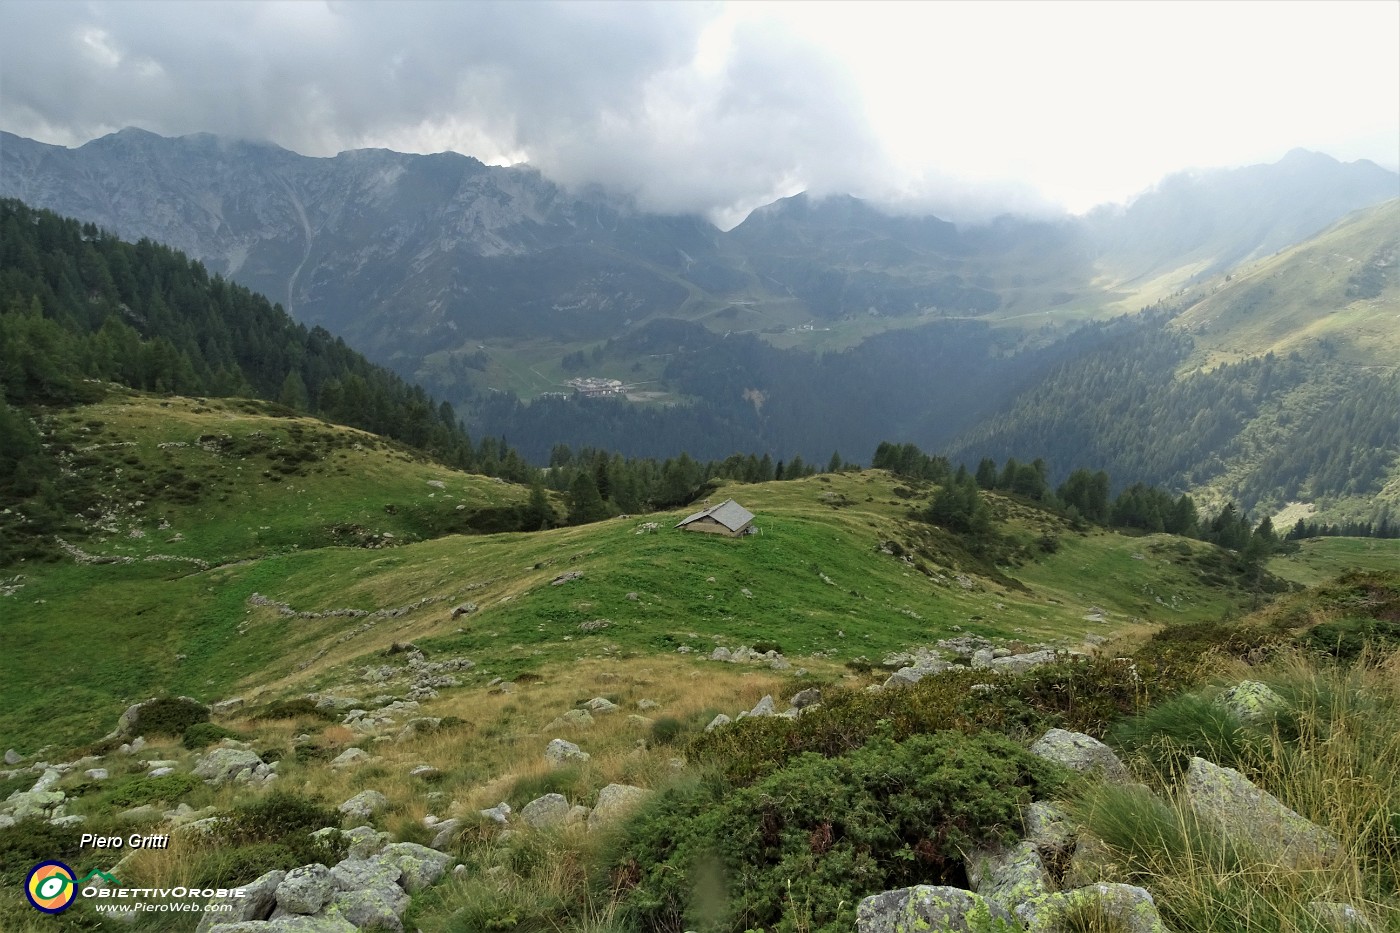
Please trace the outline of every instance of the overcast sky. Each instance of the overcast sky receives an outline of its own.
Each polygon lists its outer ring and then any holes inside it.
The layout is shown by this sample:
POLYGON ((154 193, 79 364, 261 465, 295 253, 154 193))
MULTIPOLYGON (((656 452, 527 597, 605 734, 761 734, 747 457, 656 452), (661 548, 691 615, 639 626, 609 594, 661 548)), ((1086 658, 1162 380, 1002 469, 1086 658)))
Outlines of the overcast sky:
POLYGON ((327 2, 0 1, 0 128, 51 143, 74 146, 130 124, 169 136, 203 131, 271 141, 312 156, 371 145, 416 152, 454 150, 497 164, 528 161, 562 184, 597 184, 629 194, 650 210, 703 212, 727 227, 755 206, 798 191, 847 192, 967 219, 1005 210, 1082 209, 1131 196, 1171 171, 1272 161, 1297 146, 1395 167, 1400 163, 1400 2, 1016 2, 843 3, 327 2))

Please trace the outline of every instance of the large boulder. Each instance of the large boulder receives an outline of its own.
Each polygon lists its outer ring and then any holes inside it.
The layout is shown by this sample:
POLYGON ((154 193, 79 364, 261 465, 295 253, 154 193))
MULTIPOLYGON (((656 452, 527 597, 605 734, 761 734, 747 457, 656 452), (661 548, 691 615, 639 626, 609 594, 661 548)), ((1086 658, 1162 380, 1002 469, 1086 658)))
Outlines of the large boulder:
POLYGON ((1051 894, 1017 905, 1014 915, 1036 933, 1074 933, 1083 929, 1086 916, 1094 918, 1116 933, 1168 933, 1149 892, 1140 887, 1123 884, 1101 883, 1066 892, 1051 894))
POLYGON ((276 890, 286 876, 286 871, 275 870, 266 873, 247 885, 242 886, 245 896, 240 898, 211 899, 195 933, 208 933, 214 926, 237 922, 267 920, 276 906, 276 890))
POLYGON ((994 920, 1008 925, 1012 918, 1004 909, 971 892, 953 887, 920 885, 914 887, 890 891, 864 898, 857 907, 857 929, 858 933, 977 933, 990 929, 994 920))
POLYGON ((1339 843, 1334 835, 1303 817, 1235 771, 1197 757, 1192 759, 1184 784, 1190 806, 1199 819, 1224 831, 1238 844, 1242 843, 1262 855, 1276 859, 1280 864, 1291 867, 1330 863, 1338 856, 1339 843))
POLYGON ((1013 674, 1019 674, 1037 667, 1052 663, 1056 660, 1056 652, 1051 649, 1043 649, 1038 651, 1001 657, 993 657, 988 663, 988 667, 995 671, 1013 674))
POLYGON ((220 746, 210 750, 197 760, 192 770, 194 775, 213 785, 218 785, 234 780, 243 772, 253 773, 263 763, 259 756, 251 750, 226 746, 220 746))
POLYGON ((291 869, 276 887, 275 896, 278 909, 287 913, 303 915, 315 914, 329 903, 335 892, 335 885, 330 868, 320 863, 291 869))
POLYGON ((635 786, 618 784, 611 784, 599 791, 598 800, 588 818, 588 824, 591 829, 606 825, 624 815, 648 796, 652 792, 635 786))
POLYGON ((1044 759, 1055 762, 1080 773, 1096 774, 1113 783, 1126 783, 1132 780, 1128 770, 1114 752, 1105 744, 1085 734, 1052 728, 1029 748, 1032 753, 1044 759))
POLYGON ((552 793, 535 799, 524 806, 521 811, 521 818, 526 824, 535 829, 548 829, 563 825, 571 809, 567 799, 562 794, 552 793))

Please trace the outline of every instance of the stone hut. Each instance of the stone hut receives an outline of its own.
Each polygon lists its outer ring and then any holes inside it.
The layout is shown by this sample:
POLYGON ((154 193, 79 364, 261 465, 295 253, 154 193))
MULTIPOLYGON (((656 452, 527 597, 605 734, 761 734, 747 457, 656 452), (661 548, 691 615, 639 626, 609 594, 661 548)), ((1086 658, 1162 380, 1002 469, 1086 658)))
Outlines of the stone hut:
POLYGON ((723 502, 690 515, 674 526, 687 531, 717 534, 732 537, 738 537, 756 532, 753 526, 755 516, 732 499, 728 499, 723 502))

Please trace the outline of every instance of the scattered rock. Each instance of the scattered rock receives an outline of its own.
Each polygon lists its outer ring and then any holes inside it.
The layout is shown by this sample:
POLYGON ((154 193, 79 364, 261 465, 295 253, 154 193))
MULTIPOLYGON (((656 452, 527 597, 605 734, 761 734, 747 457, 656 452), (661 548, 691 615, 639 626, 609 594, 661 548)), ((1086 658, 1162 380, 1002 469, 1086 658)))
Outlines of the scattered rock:
POLYGON ((1131 780, 1129 772, 1112 749, 1090 736, 1080 733, 1052 728, 1031 746, 1030 751, 1037 756, 1063 765, 1077 772, 1087 774, 1100 773, 1104 779, 1114 783, 1125 783, 1131 780))
POLYGON ((352 747, 347 749, 330 762, 330 767, 340 769, 365 763, 370 760, 369 754, 357 747, 352 747))
POLYGON ((430 781, 435 780, 441 776, 442 772, 435 767, 425 764, 420 764, 412 769, 409 773, 410 777, 426 781, 430 781))
POLYGON ((588 817, 588 825, 590 829, 605 825, 623 815, 649 795, 650 791, 630 785, 610 784, 602 789, 599 793, 597 802, 588 817))
POLYGON ((603 697, 595 697, 585 704, 588 709, 595 713, 602 714, 612 713, 619 709, 618 705, 603 697))
POLYGON ((751 717, 765 717, 774 715, 776 707, 773 699, 771 695, 766 695, 746 714, 751 717))
POLYGON ((110 777, 108 769, 102 768, 90 769, 84 772, 85 777, 91 780, 106 780, 110 777))
POLYGON ((521 818, 526 824, 535 829, 550 829, 564 824, 568 817, 571 809, 567 800, 562 794, 550 793, 531 801, 521 811, 521 818))
POLYGON ((661 704, 650 699, 642 699, 637 702, 638 709, 644 712, 656 710, 661 708, 661 704))
POLYGON ((575 762, 587 762, 591 757, 588 753, 584 752, 575 744, 562 739, 555 738, 549 743, 545 751, 545 757, 552 766, 556 767, 575 762))
POLYGON ((1014 674, 1022 673, 1036 667, 1055 662, 1057 656, 1055 651, 1051 649, 1043 649, 1038 651, 1021 654, 1008 655, 1003 657, 994 657, 990 662, 990 667, 994 670, 1014 674))
POLYGON ((243 697, 234 697, 214 703, 211 708, 211 712, 217 716, 225 716, 237 711, 245 706, 245 701, 243 697))
POLYGON ((194 775, 213 785, 223 784, 237 779, 241 773, 251 775, 263 763, 257 754, 250 750, 227 746, 219 746, 210 750, 197 760, 192 770, 194 775))
POLYGON ((718 714, 706 727, 704 731, 708 732, 732 722, 732 718, 722 713, 718 714))
POLYGON ((568 582, 579 579, 583 577, 583 572, 579 571, 569 571, 555 577, 551 582, 551 585, 556 586, 562 585, 568 582))
POLYGON ((461 827, 461 820, 453 818, 438 823, 432 828, 436 831, 430 847, 436 850, 442 850, 450 846, 461 827))
POLYGON ((23 757, 15 749, 11 748, 6 751, 4 755, 4 761, 6 765, 11 766, 17 765, 23 762, 23 757))
POLYGON ((434 883, 442 877, 453 858, 449 855, 424 846, 412 843, 395 843, 386 847, 378 857, 398 865, 401 871, 400 883, 405 890, 412 894, 434 883))
POLYGON ((451 619, 454 620, 462 616, 476 613, 479 609, 478 605, 473 602, 466 602, 454 607, 451 611, 451 619))
POLYGON ((338 807, 338 811, 348 820, 355 821, 367 821, 374 815, 388 806, 388 799, 380 792, 373 790, 367 790, 359 793, 344 802, 338 807))
POLYGON ((503 826, 508 824, 509 820, 509 816, 512 810, 508 803, 503 801, 494 807, 480 810, 479 812, 481 816, 503 826))
POLYGON ((790 706, 798 709, 802 709, 819 703, 821 699, 821 694, 819 688, 811 687, 798 692, 789 699, 790 706))

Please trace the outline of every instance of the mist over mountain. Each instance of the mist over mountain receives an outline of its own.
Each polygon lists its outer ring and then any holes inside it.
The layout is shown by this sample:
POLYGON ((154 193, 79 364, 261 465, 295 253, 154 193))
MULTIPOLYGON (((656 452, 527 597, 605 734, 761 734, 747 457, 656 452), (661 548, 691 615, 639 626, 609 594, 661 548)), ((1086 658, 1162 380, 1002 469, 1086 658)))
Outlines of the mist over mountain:
MULTIPOLYGON (((633 455, 723 457, 739 449, 824 458, 834 449, 857 456, 882 439, 899 436, 936 449, 964 436, 956 449, 976 455, 981 421, 1025 408, 1053 369, 1064 387, 1085 377, 1055 369, 1089 360, 1114 333, 1081 326, 1151 305, 1179 311, 1202 296, 1182 293, 1218 273, 1311 236, 1350 212, 1400 195, 1400 177, 1367 161, 1346 163, 1298 149, 1276 164, 1171 176, 1124 208, 1103 208, 1079 218, 1037 219, 1005 215, 980 227, 885 211, 856 197, 796 195, 759 208, 728 232, 697 216, 654 214, 601 190, 569 191, 528 166, 492 167, 458 154, 412 155, 375 149, 313 159, 267 144, 202 135, 171 138, 129 128, 72 150, 0 135, 0 194, 92 222, 128 239, 150 238, 186 251, 209 268, 270 297, 306 325, 320 325, 457 406, 478 433, 502 434, 537 462, 557 443, 601 446, 633 455), (582 375, 616 379, 632 401, 567 399, 568 380, 582 375)), ((1188 485, 1220 480, 1220 472, 1171 468, 1141 478, 1188 485)), ((1209 442, 1198 453, 1202 464, 1221 453, 1209 442)), ((997 440, 998 457, 1022 445, 997 440)))

